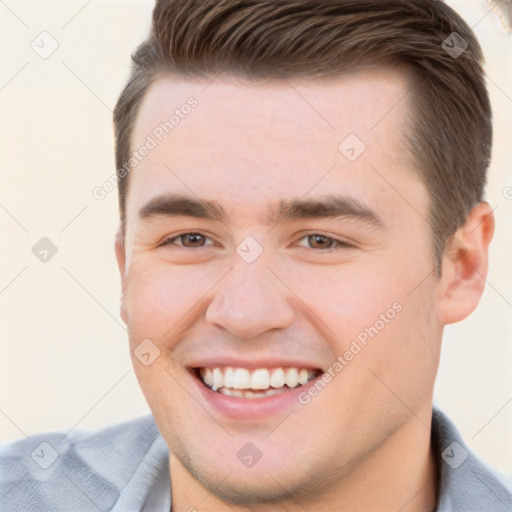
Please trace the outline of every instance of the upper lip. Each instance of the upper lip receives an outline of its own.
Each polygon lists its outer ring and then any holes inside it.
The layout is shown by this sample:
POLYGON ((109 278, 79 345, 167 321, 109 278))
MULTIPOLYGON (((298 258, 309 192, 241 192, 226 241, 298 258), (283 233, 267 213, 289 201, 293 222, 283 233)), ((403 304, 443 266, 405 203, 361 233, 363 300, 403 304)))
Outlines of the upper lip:
POLYGON ((191 362, 187 365, 194 369, 203 368, 228 367, 254 369, 263 368, 277 368, 281 367, 288 368, 303 368, 314 371, 322 371, 320 365, 312 364, 311 362, 287 357, 278 358, 274 357, 263 357, 246 359, 230 356, 214 356, 210 357, 204 357, 199 360, 191 362))

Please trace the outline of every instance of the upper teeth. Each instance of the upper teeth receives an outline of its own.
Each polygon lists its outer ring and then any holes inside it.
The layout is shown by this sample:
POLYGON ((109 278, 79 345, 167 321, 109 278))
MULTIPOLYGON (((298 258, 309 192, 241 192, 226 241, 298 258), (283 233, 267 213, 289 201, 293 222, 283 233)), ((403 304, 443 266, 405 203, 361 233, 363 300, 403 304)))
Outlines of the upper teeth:
POLYGON ((274 369, 260 368, 252 370, 244 368, 222 367, 224 368, 217 367, 213 368, 201 368, 199 372, 203 382, 214 390, 221 388, 264 390, 270 388, 281 388, 285 385, 292 388, 306 383, 317 376, 317 372, 302 368, 272 368, 274 369))

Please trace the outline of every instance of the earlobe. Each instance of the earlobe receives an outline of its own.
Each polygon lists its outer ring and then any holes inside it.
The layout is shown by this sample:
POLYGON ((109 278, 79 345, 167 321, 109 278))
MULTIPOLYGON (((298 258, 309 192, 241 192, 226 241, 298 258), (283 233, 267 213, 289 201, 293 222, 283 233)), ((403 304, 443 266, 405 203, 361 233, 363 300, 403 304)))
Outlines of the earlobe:
POLYGON ((489 204, 484 201, 476 205, 468 215, 465 222, 448 242, 446 246, 442 261, 442 270, 438 285, 438 315, 440 320, 444 325, 460 321, 469 316, 477 306, 483 293, 488 270, 488 249, 494 233, 494 218, 492 210, 489 204))

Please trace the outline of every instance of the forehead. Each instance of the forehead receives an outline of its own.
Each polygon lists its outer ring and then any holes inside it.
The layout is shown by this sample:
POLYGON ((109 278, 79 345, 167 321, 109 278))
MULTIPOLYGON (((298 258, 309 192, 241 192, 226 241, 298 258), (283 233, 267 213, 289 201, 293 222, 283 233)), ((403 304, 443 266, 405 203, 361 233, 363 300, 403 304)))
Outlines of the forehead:
MULTIPOLYGON (((199 108, 195 108, 191 118, 195 119, 194 130, 203 127, 209 130, 208 121, 219 121, 214 131, 219 132, 234 126, 266 128, 292 128, 287 122, 289 118, 293 118, 293 129, 306 131, 319 130, 326 133, 333 132, 338 139, 345 131, 356 131, 363 135, 374 130, 393 111, 395 120, 406 115, 409 105, 407 96, 413 85, 413 77, 406 68, 392 68, 381 66, 370 66, 340 76, 315 79, 293 79, 254 81, 222 74, 211 79, 187 78, 170 74, 163 75, 152 83, 146 92, 139 108, 132 140, 155 129, 154 121, 163 122, 169 120, 174 111, 179 111, 192 97, 196 100, 199 108)), ((176 123, 172 131, 184 131, 190 122, 176 123)))
POLYGON ((411 80, 405 72, 381 67, 363 70, 335 78, 310 80, 276 80, 257 83, 221 75, 212 80, 194 80, 168 75, 161 77, 150 86, 140 105, 132 136, 132 152, 151 144, 151 148, 130 173, 129 200, 136 205, 166 191, 191 193, 203 197, 222 197, 242 214, 246 210, 313 191, 320 193, 333 193, 333 187, 341 187, 340 192, 364 199, 371 196, 383 204, 396 194, 379 174, 401 181, 404 171, 415 189, 421 188, 418 177, 410 171, 411 164, 404 135, 409 114, 411 80))

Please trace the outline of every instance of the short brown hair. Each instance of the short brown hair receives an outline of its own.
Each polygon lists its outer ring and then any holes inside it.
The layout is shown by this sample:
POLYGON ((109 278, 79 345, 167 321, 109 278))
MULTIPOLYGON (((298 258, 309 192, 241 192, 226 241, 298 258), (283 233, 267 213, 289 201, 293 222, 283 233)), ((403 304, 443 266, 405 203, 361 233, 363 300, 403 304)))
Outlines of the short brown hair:
POLYGON ((483 199, 492 141, 491 109, 484 78, 482 51, 472 30, 456 12, 439 0, 157 0, 154 10, 151 34, 132 55, 132 72, 114 110, 116 165, 118 171, 120 216, 123 233, 125 228, 125 212, 128 178, 126 164, 130 158, 131 136, 138 107, 149 85, 163 73, 211 79, 224 72, 251 79, 272 78, 313 78, 339 75, 363 65, 379 64, 406 65, 418 80, 414 90, 414 118, 411 131, 406 136, 419 173, 431 197, 429 222, 438 266, 447 241, 463 223, 471 208, 483 199), (448 50, 457 43, 468 47, 459 55, 448 50))

